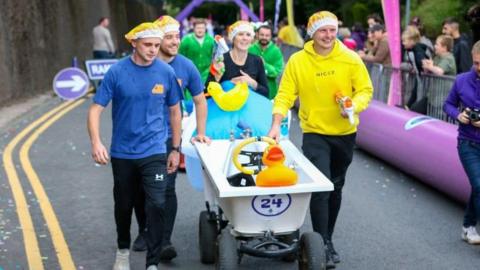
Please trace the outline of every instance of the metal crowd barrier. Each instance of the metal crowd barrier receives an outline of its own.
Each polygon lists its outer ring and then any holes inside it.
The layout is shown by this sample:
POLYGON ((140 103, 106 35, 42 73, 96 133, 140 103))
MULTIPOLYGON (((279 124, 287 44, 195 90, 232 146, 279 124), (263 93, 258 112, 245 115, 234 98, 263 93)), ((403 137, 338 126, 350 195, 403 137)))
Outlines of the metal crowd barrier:
POLYGON ((373 98, 386 103, 388 99, 388 94, 392 72, 401 72, 401 86, 402 104, 397 104, 397 106, 404 107, 412 94, 415 88, 417 89, 417 101, 423 98, 427 98, 426 107, 426 115, 445 121, 452 123, 456 123, 456 121, 448 117, 443 111, 443 104, 450 91, 455 79, 453 76, 440 76, 429 74, 422 74, 418 77, 416 73, 405 70, 374 63, 366 63, 372 82, 374 89, 374 93, 373 98))

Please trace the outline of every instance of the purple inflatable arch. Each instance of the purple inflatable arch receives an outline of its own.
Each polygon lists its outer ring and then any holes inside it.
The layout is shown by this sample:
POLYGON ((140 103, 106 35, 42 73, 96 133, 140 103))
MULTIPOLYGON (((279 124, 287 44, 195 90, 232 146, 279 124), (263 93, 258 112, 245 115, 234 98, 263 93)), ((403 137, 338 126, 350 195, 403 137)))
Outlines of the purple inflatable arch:
POLYGON ((238 6, 250 17, 252 21, 256 22, 260 19, 249 9, 247 5, 244 4, 242 0, 193 0, 176 16, 176 20, 180 22, 181 22, 190 15, 195 8, 199 6, 205 2, 216 2, 221 3, 234 2, 238 6))

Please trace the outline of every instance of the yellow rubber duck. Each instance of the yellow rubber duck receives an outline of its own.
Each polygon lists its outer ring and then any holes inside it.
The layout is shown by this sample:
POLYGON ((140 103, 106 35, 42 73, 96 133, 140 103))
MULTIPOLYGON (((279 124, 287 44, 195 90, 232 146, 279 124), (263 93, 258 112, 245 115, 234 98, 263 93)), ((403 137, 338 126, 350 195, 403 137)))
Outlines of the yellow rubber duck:
POLYGON ((215 82, 210 82, 208 85, 207 90, 210 95, 214 100, 217 105, 224 111, 235 111, 240 110, 247 100, 249 95, 249 91, 247 83, 239 83, 234 86, 234 88, 227 92, 224 91, 219 83, 215 82))
POLYGON ((262 157, 262 163, 268 167, 259 172, 256 179, 256 185, 264 187, 273 187, 286 186, 293 185, 297 183, 298 177, 297 173, 292 169, 284 165, 285 157, 282 149, 277 145, 271 145, 266 148, 262 157))

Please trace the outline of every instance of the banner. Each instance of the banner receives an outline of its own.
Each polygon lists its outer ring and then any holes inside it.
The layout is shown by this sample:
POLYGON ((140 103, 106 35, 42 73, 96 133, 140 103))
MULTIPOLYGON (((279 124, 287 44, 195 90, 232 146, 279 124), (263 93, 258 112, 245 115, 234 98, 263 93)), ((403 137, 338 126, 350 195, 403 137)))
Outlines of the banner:
POLYGON ((281 4, 282 0, 276 0, 275 6, 274 23, 274 33, 277 33, 278 31, 278 25, 280 9, 281 4))
POLYGON ((388 99, 388 105, 394 106, 395 105, 402 105, 401 94, 401 74, 399 69, 401 62, 401 38, 400 15, 400 8, 398 0, 382 0, 382 5, 385 22, 386 30, 388 34, 388 40, 393 70, 392 75, 390 82, 390 87, 388 99))
POLYGON ((288 25, 293 26, 295 26, 294 20, 293 9, 293 0, 286 0, 287 15, 288 21, 288 25))

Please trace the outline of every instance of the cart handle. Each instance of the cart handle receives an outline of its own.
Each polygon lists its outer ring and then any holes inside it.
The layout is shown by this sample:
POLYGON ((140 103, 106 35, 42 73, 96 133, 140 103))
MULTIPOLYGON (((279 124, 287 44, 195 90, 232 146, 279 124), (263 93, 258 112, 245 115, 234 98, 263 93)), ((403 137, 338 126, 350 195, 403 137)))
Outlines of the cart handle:
POLYGON ((244 168, 240 162, 238 161, 238 157, 242 149, 247 145, 256 142, 265 142, 269 144, 270 145, 275 145, 276 141, 273 139, 269 137, 262 136, 255 136, 257 137, 252 137, 244 140, 241 142, 233 149, 232 154, 232 161, 237 169, 241 172, 251 175, 258 173, 258 171, 256 171, 249 169, 244 168))

